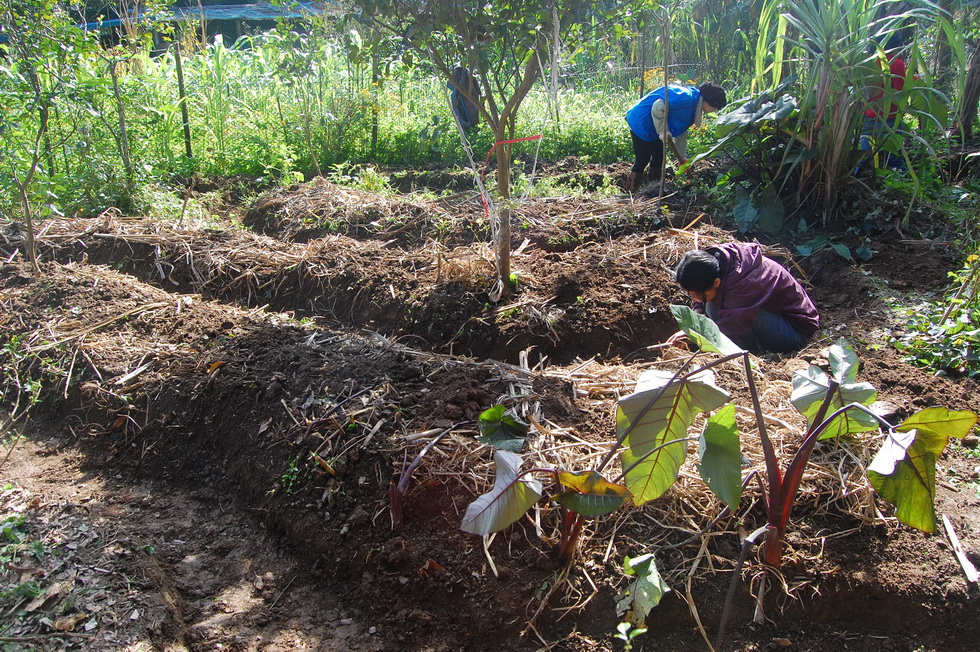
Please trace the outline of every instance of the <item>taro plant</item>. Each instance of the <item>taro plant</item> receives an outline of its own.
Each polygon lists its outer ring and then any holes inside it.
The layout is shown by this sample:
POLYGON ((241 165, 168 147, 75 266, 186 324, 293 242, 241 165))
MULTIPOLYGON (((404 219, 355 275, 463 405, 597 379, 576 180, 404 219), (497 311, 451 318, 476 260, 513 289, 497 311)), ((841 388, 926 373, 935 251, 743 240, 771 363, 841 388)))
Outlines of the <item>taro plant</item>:
MULTIPOLYGON (((868 478, 878 495, 894 505, 896 518, 904 524, 928 533, 935 532, 937 520, 934 507, 936 462, 951 438, 964 438, 977 423, 978 415, 969 410, 954 411, 941 407, 930 407, 916 413, 895 427, 870 409, 878 394, 870 384, 856 382, 859 364, 856 353, 845 339, 841 338, 828 350, 829 374, 815 364, 794 375, 791 403, 807 418, 807 430, 784 472, 780 470, 775 450, 766 432, 763 420, 758 422, 766 469, 768 490, 766 494, 767 522, 745 539, 733 576, 714 648, 720 650, 729 605, 748 549, 764 534, 763 559, 769 566, 780 567, 786 529, 806 466, 818 441, 835 438, 844 438, 881 429, 886 432, 885 441, 867 469, 868 478)), ((750 374, 749 385, 754 399, 757 394, 750 374)))
MULTIPOLYGON (((785 468, 768 433, 752 371, 751 357, 725 337, 711 320, 683 306, 671 306, 676 321, 698 348, 675 373, 649 370, 640 375, 635 392, 620 399, 617 412, 617 440, 595 470, 536 468, 521 470, 525 430, 515 438, 503 406, 496 406, 481 416, 482 441, 495 447, 496 476, 493 488, 470 504, 462 520, 462 530, 485 536, 514 524, 545 495, 541 476, 552 479, 555 489, 549 497, 561 508, 559 557, 566 561, 573 556, 586 519, 608 514, 631 502, 637 507, 664 494, 675 483, 693 438, 699 441, 699 472, 710 490, 727 505, 726 510, 737 510, 743 488, 757 475, 753 472, 742 478, 739 435, 729 394, 715 384, 713 368, 732 361, 742 360, 764 458, 763 502, 767 513, 766 523, 745 540, 739 568, 750 546, 763 536, 763 561, 774 568, 780 566, 786 530, 807 464, 818 440, 846 438, 883 428, 886 439, 867 472, 878 495, 894 505, 899 522, 927 532, 935 531, 935 463, 951 437, 964 438, 979 418, 972 410, 952 411, 942 407, 926 408, 894 427, 870 409, 877 393, 871 385, 856 381, 859 365, 855 350, 842 338, 829 349, 829 373, 814 365, 796 374, 791 402, 807 418, 807 429, 785 468), (696 415, 711 412, 699 437, 688 436, 696 415), (623 470, 609 479, 602 473, 617 453, 623 470), (706 352, 722 356, 695 367, 694 360, 706 352)), ((649 597, 664 592, 652 558, 638 557, 629 567, 638 578, 627 592, 631 592, 628 622, 639 628, 653 604, 649 597)))
MULTIPOLYGON (((697 414, 717 409, 729 401, 729 395, 715 384, 712 370, 707 366, 692 373, 650 371, 641 376, 636 392, 620 400, 617 415, 617 441, 595 470, 571 470, 552 468, 534 468, 522 471, 517 440, 499 435, 487 436, 484 425, 506 417, 502 406, 495 406, 481 416, 482 440, 495 448, 496 475, 493 488, 470 504, 462 520, 462 530, 485 536, 505 528, 520 519, 543 495, 543 484, 533 476, 545 474, 552 479, 556 488, 551 497, 562 509, 559 557, 565 561, 572 558, 586 520, 611 513, 630 501, 637 507, 664 494, 676 480, 687 455, 689 442, 699 438, 687 436, 697 414), (613 480, 604 476, 603 472, 618 452, 623 470, 613 480)), ((740 490, 738 443, 733 431, 723 428, 708 427, 700 438, 700 471, 708 486, 733 507, 737 506, 740 490)), ((509 430, 493 425, 491 430, 505 433, 509 430)))
POLYGON ((772 234, 782 230, 785 211, 780 194, 800 161, 812 158, 785 128, 785 123, 797 112, 797 99, 787 92, 796 79, 791 78, 772 91, 766 90, 733 102, 733 107, 715 121, 715 133, 719 140, 713 147, 695 157, 696 161, 724 154, 735 162, 718 180, 719 188, 735 183, 736 200, 734 206, 734 216, 739 230, 744 233, 757 229, 772 234), (774 164, 773 153, 791 149, 794 156, 787 156, 785 163, 774 164))
MULTIPOLYGON (((857 382, 859 363, 856 353, 846 339, 842 338, 829 348, 829 374, 816 365, 794 375, 791 403, 807 418, 807 430, 784 472, 763 419, 748 355, 744 354, 745 376, 753 403, 765 463, 767 519, 763 552, 765 563, 775 567, 780 565, 785 532, 806 466, 818 441, 884 429, 887 434, 885 442, 869 468, 869 478, 879 495, 896 506, 896 517, 904 524, 928 532, 934 531, 935 462, 950 438, 965 438, 979 417, 970 410, 952 411, 942 407, 928 408, 914 414, 898 426, 893 426, 870 409, 878 394, 871 384, 857 382)), ((671 306, 678 324, 702 349, 721 352, 731 344, 710 320, 682 306, 671 306)))

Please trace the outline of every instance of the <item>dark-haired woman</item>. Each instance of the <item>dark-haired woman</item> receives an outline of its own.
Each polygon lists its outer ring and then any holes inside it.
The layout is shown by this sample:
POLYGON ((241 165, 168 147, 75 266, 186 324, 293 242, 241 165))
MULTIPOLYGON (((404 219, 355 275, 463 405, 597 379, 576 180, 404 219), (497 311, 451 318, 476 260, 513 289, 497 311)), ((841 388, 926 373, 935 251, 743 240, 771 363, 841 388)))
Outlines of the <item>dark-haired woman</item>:
MULTIPOLYGON (((675 280, 692 298, 694 310, 705 314, 717 324, 719 330, 741 347, 757 353, 764 351, 782 353, 798 350, 807 344, 819 328, 819 313, 803 287, 781 264, 763 255, 760 244, 733 242, 687 252, 675 268, 675 280)), ((668 342, 676 345, 689 344, 686 335, 681 331, 672 335, 668 342)))

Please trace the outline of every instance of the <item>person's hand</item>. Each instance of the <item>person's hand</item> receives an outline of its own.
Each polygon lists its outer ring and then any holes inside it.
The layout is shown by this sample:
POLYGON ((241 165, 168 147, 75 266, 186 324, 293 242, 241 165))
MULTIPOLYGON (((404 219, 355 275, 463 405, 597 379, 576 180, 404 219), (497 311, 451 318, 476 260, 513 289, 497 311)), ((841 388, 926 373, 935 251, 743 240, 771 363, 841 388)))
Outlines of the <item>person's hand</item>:
POLYGON ((685 349, 689 348, 691 342, 686 333, 682 329, 673 334, 666 342, 666 344, 685 349))

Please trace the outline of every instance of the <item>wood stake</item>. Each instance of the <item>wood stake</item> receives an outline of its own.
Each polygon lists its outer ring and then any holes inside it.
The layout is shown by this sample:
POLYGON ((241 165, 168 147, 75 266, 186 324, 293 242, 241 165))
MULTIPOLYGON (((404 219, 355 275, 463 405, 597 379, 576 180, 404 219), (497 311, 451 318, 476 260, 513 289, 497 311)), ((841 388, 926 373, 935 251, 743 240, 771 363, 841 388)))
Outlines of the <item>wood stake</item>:
POLYGON ((969 560, 956 534, 952 524, 947 516, 943 513, 942 518, 944 528, 952 546, 957 559, 961 566, 968 582, 976 583, 980 582, 980 577, 976 568, 973 563, 969 560))

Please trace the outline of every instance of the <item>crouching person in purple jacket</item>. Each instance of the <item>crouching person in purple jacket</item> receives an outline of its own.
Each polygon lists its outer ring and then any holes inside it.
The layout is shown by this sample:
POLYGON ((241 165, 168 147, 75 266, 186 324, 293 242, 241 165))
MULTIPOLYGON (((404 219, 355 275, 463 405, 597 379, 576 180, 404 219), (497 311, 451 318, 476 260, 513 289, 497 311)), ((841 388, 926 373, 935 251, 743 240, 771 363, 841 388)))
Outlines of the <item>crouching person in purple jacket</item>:
MULTIPOLYGON (((755 353, 766 352, 783 353, 797 350, 805 346, 819 328, 819 315, 812 301, 798 281, 781 264, 763 255, 760 244, 733 242, 687 252, 675 268, 675 280, 692 297, 694 310, 710 317, 723 333, 740 346, 755 353)), ((691 344, 682 330, 670 337, 667 343, 685 346, 691 344)))

